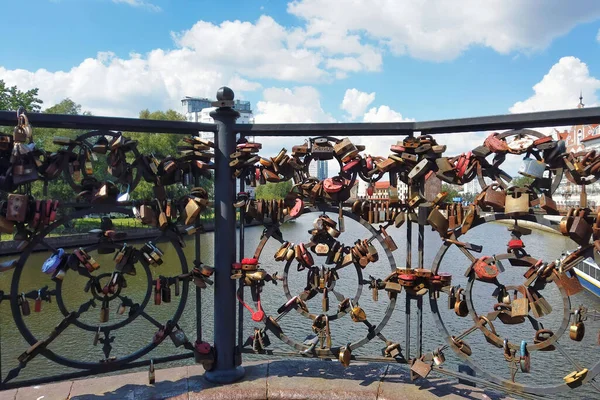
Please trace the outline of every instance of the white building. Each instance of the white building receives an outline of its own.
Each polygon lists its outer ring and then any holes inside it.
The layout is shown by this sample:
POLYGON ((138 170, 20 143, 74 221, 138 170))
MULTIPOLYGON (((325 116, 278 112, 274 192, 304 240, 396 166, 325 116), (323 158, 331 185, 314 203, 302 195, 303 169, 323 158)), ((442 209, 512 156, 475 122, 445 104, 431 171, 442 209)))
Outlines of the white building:
MULTIPOLYGON (((596 124, 580 125, 573 126, 562 132, 556 131, 558 139, 565 140, 567 152, 575 152, 595 150, 600 152, 600 126, 596 124)), ((581 187, 570 182, 564 175, 559 187, 554 194, 553 198, 559 207, 578 207, 581 191, 581 187)), ((593 208, 600 205, 600 183, 594 183, 586 186, 586 191, 589 208, 593 208)), ((580 102, 577 108, 583 108, 582 98, 580 95, 580 102)))

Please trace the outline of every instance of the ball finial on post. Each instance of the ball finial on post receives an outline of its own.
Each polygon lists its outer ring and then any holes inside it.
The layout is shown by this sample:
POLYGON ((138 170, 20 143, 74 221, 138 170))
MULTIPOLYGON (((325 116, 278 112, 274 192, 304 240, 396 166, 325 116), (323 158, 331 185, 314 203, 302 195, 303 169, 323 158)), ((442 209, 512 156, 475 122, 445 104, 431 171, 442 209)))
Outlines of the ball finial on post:
POLYGON ((216 97, 217 97, 217 100, 221 101, 225 101, 229 100, 230 101, 234 100, 234 93, 232 89, 228 87, 225 86, 218 89, 216 97))
POLYGON ((218 97, 216 101, 212 103, 212 107, 233 107, 235 103, 234 100, 234 94, 233 90, 225 86, 218 89, 216 97, 218 97))

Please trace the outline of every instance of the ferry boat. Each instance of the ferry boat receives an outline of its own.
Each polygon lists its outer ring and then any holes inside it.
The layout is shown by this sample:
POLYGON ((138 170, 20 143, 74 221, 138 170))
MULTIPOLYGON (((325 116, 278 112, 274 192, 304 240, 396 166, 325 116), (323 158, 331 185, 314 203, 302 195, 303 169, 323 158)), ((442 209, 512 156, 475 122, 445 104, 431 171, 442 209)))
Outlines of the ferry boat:
POLYGON ((579 278, 580 282, 584 287, 595 295, 600 297, 600 267, 596 264, 592 258, 587 258, 581 262, 578 266, 573 269, 579 278))

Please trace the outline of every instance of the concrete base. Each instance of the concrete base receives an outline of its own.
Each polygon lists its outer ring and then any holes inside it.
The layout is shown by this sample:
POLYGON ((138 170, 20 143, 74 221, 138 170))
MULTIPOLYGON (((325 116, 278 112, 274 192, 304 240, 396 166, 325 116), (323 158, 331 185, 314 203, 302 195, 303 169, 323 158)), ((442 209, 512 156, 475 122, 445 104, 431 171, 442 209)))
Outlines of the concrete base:
POLYGON ((226 384, 235 382, 239 380, 245 376, 245 369, 241 366, 239 366, 229 370, 207 371, 204 375, 205 379, 211 383, 222 384, 226 384))

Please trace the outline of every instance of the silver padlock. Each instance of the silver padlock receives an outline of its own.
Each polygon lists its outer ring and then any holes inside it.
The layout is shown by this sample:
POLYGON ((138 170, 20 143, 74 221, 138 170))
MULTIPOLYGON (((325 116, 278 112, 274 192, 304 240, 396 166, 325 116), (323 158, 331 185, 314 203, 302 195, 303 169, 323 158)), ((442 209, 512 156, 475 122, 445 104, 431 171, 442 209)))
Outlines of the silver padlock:
POLYGON ((180 347, 182 346, 189 341, 186 336, 183 330, 182 330, 178 328, 174 328, 170 335, 169 335, 171 339, 176 347, 180 347))
POLYGON ((518 172, 522 175, 528 177, 536 179, 542 178, 546 167, 545 163, 537 160, 534 158, 529 157, 525 157, 522 162, 518 172))
POLYGON ((433 352, 433 361, 436 366, 439 366, 445 362, 445 357, 441 349, 438 349, 433 352))
POLYGON ((408 178, 413 180, 418 178, 430 170, 429 161, 428 159, 424 158, 412 168, 408 175, 408 178))

